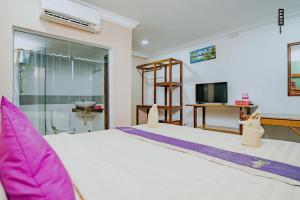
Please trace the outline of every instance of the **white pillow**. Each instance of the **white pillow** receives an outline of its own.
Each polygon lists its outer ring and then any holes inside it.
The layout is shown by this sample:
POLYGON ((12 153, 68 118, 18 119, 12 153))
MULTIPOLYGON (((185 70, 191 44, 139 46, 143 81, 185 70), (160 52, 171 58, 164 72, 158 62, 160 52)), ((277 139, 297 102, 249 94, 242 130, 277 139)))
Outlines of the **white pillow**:
POLYGON ((3 200, 7 200, 6 194, 0 181, 0 199, 3 200))

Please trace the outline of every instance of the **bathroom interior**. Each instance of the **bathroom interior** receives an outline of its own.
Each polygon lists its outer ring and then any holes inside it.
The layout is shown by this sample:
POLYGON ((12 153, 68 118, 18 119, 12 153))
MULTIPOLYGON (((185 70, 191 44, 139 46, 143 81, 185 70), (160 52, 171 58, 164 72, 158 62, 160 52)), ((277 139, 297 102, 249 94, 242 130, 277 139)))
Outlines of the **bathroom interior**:
POLYGON ((33 123, 35 127, 41 134, 45 135, 63 133, 68 133, 72 134, 86 132, 91 132, 106 129, 108 120, 108 56, 110 50, 83 44, 44 36, 21 31, 15 29, 14 34, 14 103, 20 106, 27 116, 33 123))

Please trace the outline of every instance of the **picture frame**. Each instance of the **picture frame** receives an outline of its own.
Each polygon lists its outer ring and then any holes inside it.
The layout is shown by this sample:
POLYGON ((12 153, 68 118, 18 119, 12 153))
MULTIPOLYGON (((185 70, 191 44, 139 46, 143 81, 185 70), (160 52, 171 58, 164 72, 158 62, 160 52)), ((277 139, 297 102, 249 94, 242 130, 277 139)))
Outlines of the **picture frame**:
POLYGON ((216 57, 216 46, 214 45, 212 46, 211 46, 195 50, 190 52, 190 64, 192 64, 209 60, 217 58, 216 57))

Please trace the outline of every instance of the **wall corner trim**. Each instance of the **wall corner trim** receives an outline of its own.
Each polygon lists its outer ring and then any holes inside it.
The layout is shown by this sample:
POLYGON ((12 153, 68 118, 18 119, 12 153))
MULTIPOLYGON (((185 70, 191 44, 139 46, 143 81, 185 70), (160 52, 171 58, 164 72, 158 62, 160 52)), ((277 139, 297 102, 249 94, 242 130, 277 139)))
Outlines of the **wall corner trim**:
POLYGON ((143 58, 148 59, 150 56, 142 52, 136 51, 132 51, 132 56, 143 58))
POLYGON ((81 1, 82 0, 70 0, 72 1, 88 7, 95 9, 99 11, 102 18, 103 19, 116 24, 126 27, 130 29, 133 29, 141 23, 137 21, 123 16, 117 14, 99 7, 95 5, 81 1))

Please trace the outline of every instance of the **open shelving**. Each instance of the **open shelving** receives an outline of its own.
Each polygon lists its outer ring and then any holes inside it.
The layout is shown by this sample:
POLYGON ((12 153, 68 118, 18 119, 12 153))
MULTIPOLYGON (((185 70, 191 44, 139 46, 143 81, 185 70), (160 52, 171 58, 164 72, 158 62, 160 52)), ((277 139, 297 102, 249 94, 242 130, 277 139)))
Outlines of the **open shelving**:
POLYGON ((139 124, 139 110, 144 109, 148 113, 152 105, 148 105, 144 104, 144 92, 145 90, 144 85, 145 73, 149 73, 149 72, 153 73, 154 80, 153 84, 154 88, 153 101, 155 105, 157 102, 157 88, 161 86, 164 90, 164 105, 158 105, 158 109, 164 111, 164 120, 160 120, 160 122, 179 125, 183 125, 183 79, 182 75, 183 71, 183 65, 182 61, 172 58, 161 60, 137 66, 137 70, 141 70, 142 78, 142 104, 136 106, 136 115, 137 119, 136 120, 137 124, 139 124), (176 88, 179 88, 180 95, 179 96, 179 105, 173 105, 173 93, 176 88), (179 81, 174 83, 173 79, 173 67, 179 67, 179 81), (157 74, 158 70, 164 70, 163 82, 157 82, 157 74), (174 119, 174 112, 179 110, 180 114, 179 119, 174 119))

